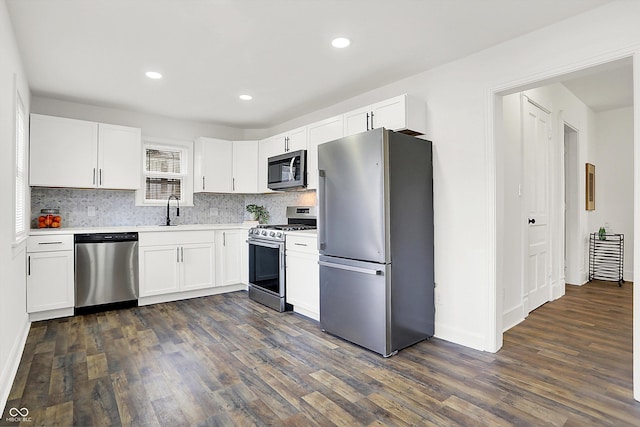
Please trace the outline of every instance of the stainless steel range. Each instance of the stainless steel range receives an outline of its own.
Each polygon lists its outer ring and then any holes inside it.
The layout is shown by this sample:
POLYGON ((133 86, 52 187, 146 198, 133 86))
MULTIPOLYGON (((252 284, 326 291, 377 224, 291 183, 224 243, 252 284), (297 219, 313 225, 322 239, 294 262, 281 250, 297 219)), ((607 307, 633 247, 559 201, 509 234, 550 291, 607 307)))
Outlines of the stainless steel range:
POLYGON ((287 208, 287 224, 279 225, 260 225, 250 229, 248 241, 249 249, 249 298, 281 312, 291 310, 292 306, 286 303, 286 272, 285 247, 286 231, 310 230, 316 228, 316 206, 292 206, 287 208))

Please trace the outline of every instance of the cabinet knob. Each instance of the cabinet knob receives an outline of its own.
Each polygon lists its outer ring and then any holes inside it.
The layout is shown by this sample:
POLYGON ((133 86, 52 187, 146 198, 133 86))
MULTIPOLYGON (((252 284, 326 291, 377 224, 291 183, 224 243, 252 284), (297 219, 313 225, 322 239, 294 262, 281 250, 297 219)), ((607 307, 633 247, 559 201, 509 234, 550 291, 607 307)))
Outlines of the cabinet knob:
POLYGON ((528 224, 535 224, 535 222, 536 222, 534 218, 529 218, 528 220, 528 224))

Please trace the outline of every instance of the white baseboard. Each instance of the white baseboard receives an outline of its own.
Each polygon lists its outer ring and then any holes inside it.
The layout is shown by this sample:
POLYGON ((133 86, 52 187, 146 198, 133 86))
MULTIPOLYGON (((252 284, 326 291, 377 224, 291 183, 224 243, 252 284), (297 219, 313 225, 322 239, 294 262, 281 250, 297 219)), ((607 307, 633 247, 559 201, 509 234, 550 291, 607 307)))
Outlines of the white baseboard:
POLYGON ((7 361, 7 362, 0 372, 0 416, 3 414, 21 359, 28 335, 31 323, 28 320, 23 326, 21 333, 17 334, 16 339, 11 347, 7 361))
POLYGON ((470 333, 464 330, 450 326, 444 325, 436 321, 435 326, 435 337, 447 341, 482 351, 489 351, 486 347, 486 339, 483 335, 470 333))
POLYGON ((520 304, 516 306, 503 313, 503 332, 504 332, 515 326, 520 323, 525 319, 524 306, 520 304))
POLYGON ((319 313, 313 310, 310 310, 298 305, 294 305, 293 311, 309 318, 316 321, 319 321, 319 313))
POLYGON ((61 309, 51 310, 40 312, 29 313, 29 320, 32 322, 43 320, 56 319, 54 318, 69 317, 74 316, 74 306, 69 308, 65 308, 61 309))
POLYGON ((144 297, 139 297, 138 302, 139 306, 149 305, 193 298, 208 296, 231 292, 242 290, 247 290, 247 285, 243 284, 235 284, 233 285, 216 287, 183 292, 174 293, 144 297))

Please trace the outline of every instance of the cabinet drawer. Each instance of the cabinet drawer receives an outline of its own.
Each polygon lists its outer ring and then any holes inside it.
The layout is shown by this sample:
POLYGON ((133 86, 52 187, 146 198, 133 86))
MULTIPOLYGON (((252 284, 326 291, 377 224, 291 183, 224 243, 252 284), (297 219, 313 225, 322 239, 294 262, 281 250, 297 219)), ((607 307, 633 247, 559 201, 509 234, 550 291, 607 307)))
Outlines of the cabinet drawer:
POLYGON ((139 247, 165 245, 181 245, 195 243, 214 243, 214 230, 192 231, 178 231, 166 230, 168 231, 150 232, 139 232, 139 247))
POLYGON ((307 236, 291 235, 287 234, 286 241, 286 250, 289 251, 306 252, 304 253, 316 254, 318 253, 317 244, 317 236, 307 236))
POLYGON ((73 235, 53 234, 54 235, 31 236, 28 238, 27 245, 27 252, 44 252, 69 250, 73 250, 73 246, 74 242, 73 235))

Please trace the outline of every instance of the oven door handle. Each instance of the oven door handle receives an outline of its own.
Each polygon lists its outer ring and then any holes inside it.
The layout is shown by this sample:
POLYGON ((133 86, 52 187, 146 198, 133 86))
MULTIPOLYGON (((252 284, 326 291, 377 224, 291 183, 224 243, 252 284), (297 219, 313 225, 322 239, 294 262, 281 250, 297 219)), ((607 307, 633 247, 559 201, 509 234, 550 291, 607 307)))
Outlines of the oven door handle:
POLYGON ((280 249, 281 244, 274 244, 268 243, 252 240, 247 240, 246 242, 251 245, 255 245, 258 246, 271 248, 276 249, 280 249))

